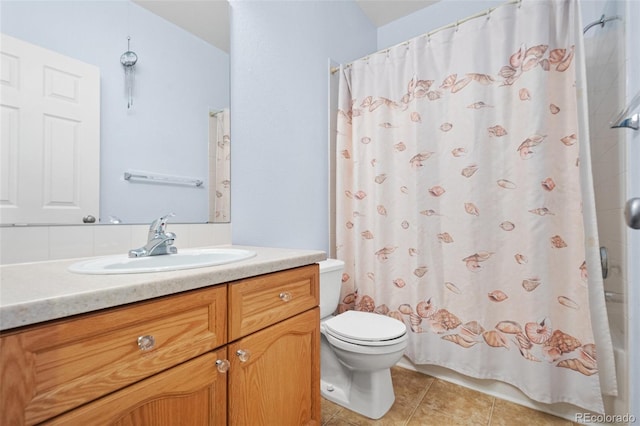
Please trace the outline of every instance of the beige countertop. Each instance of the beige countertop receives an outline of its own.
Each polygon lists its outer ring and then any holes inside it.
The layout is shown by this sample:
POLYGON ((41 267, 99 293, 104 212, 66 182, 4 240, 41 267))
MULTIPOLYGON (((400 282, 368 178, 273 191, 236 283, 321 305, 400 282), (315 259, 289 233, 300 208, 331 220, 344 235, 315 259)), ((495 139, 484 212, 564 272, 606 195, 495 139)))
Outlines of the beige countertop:
POLYGON ((239 262, 215 266, 166 272, 102 275, 86 275, 69 272, 66 268, 82 259, 73 259, 17 264, 0 266, 0 331, 55 319, 149 299, 268 273, 306 265, 327 259, 324 251, 242 246, 214 246, 237 248, 256 251, 256 256, 239 262))

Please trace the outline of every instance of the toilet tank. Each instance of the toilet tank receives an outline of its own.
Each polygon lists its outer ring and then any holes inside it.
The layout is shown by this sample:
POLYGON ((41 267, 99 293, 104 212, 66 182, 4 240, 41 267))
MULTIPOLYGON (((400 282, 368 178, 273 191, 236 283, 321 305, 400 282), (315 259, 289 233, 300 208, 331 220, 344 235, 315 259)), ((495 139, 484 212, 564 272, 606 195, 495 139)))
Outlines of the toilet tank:
POLYGON ((321 319, 331 315, 336 310, 339 303, 342 281, 342 275, 344 267, 344 262, 336 259, 327 259, 327 260, 319 262, 320 276, 320 317, 321 319))

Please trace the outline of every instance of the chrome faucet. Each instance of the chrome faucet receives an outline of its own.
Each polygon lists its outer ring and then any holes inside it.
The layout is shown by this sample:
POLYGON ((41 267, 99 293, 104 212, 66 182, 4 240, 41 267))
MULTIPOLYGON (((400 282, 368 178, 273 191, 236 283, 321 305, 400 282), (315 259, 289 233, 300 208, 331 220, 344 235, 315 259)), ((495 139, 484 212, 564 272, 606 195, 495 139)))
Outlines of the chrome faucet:
POLYGON ((169 254, 177 254, 177 248, 173 246, 176 235, 171 232, 165 232, 168 218, 175 215, 171 213, 153 221, 149 229, 147 243, 142 247, 130 250, 129 255, 130 258, 169 254))

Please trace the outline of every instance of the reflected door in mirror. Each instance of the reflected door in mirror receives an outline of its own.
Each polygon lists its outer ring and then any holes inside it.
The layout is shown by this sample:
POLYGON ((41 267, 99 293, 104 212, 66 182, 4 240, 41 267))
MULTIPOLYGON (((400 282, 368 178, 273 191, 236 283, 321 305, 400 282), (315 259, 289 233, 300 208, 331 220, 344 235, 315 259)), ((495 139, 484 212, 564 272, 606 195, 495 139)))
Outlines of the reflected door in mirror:
POLYGON ((84 217, 99 215, 100 123, 100 72, 98 68, 38 46, 2 34, 1 118, 0 159, 0 224, 21 223, 37 224, 48 223, 81 224, 84 217))

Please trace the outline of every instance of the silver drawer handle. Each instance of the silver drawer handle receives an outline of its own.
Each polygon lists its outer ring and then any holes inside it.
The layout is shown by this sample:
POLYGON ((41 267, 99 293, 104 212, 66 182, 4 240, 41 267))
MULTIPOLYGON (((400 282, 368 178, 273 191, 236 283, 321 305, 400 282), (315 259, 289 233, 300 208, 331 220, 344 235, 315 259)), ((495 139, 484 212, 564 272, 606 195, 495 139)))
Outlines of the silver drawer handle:
POLYGON ((137 342, 139 350, 143 351, 147 351, 153 349, 155 346, 155 338, 151 335, 144 335, 137 338, 137 342))
POLYGON ((292 294, 289 292, 281 292, 279 295, 279 297, 282 301, 287 302, 291 300, 292 300, 292 294))

